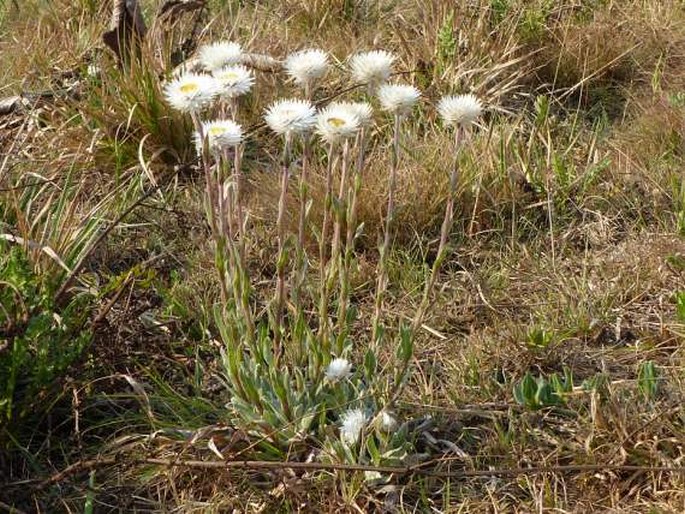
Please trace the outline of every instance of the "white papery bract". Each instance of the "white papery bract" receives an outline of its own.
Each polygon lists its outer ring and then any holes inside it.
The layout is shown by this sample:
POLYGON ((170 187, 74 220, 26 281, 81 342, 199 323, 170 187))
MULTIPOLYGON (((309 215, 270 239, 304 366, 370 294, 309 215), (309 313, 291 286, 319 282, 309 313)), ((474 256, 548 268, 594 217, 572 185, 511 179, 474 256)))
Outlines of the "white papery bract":
POLYGON ((219 89, 217 81, 211 76, 199 74, 188 73, 180 76, 167 83, 164 87, 164 94, 169 104, 174 108, 183 112, 197 112, 210 103, 216 96, 219 89))
POLYGON ((219 85, 219 96, 225 98, 234 98, 242 95, 248 93, 251 89, 255 81, 254 77, 251 71, 244 66, 240 65, 233 65, 216 70, 212 73, 219 85))
POLYGON ((355 444, 358 440, 362 431, 365 427, 369 420, 369 419, 365 412, 361 409, 351 409, 344 413, 342 417, 342 423, 340 433, 342 440, 349 445, 355 444))
POLYGON ((348 378, 351 374, 352 365, 347 359, 341 358, 337 358, 332 360, 327 368, 325 373, 325 377, 329 380, 334 382, 343 379, 348 378))
POLYGON ((317 117, 316 129, 318 133, 324 141, 330 144, 335 144, 344 139, 354 137, 360 127, 359 118, 355 109, 348 104, 338 103, 332 103, 320 112, 317 117))
POLYGON ((236 64, 241 62, 243 55, 242 48, 240 44, 233 42, 223 41, 202 46, 198 51, 200 63, 208 70, 212 71, 227 66, 236 64))
POLYGON ((338 102, 337 105, 344 106, 349 109, 356 114, 359 121, 359 126, 364 127, 369 126, 373 120, 373 110, 371 105, 367 102, 338 102))
POLYGON ((419 90, 413 86, 401 84, 384 84, 378 88, 378 97, 383 109, 397 115, 404 115, 409 113, 418 100, 421 94, 419 90))
POLYGON ((266 111, 264 118, 267 124, 271 130, 280 135, 304 134, 310 131, 316 123, 316 111, 313 105, 309 101, 297 99, 282 99, 273 103, 266 111))
POLYGON ((324 51, 316 49, 298 51, 289 55, 286 59, 284 65, 286 72, 294 81, 298 85, 305 86, 324 76, 328 67, 328 56, 324 51))
POLYGON ((478 98, 470 93, 464 95, 446 96, 441 99, 438 104, 438 111, 445 124, 463 127, 468 127, 481 115, 483 109, 482 104, 478 98))
POLYGON ((386 432, 393 432, 396 430, 398 423, 394 416, 393 416, 387 411, 383 410, 380 414, 380 428, 386 432))
POLYGON ((368 84, 374 87, 388 80, 392 71, 392 67, 396 57, 387 51, 381 50, 377 50, 356 54, 350 59, 349 65, 353 80, 358 83, 363 84, 368 84))
MULTIPOLYGON (((214 120, 207 122, 203 122, 202 125, 203 136, 207 139, 209 150, 213 153, 219 153, 223 150, 237 146, 242 142, 243 136, 242 127, 238 124, 231 120, 214 120)), ((201 155, 204 142, 202 137, 197 131, 194 135, 197 152, 201 155)))

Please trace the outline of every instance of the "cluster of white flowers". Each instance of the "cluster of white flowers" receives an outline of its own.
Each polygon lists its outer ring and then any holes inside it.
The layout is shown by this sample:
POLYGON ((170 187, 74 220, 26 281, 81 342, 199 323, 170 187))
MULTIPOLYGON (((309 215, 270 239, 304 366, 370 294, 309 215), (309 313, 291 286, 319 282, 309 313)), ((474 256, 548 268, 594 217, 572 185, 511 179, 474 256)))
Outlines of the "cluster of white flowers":
MULTIPOLYGON (((185 73, 167 83, 163 89, 169 105, 182 112, 197 113, 206 108, 217 98, 231 100, 248 93, 254 85, 255 79, 253 73, 241 63, 244 56, 241 44, 225 41, 202 46, 199 51, 199 61, 210 74, 185 73)), ((293 99, 280 99, 266 109, 264 119, 271 130, 280 135, 303 135, 315 129, 325 143, 335 144, 352 137, 362 128, 369 125, 373 118, 373 111, 370 104, 365 102, 337 102, 330 104, 317 113, 315 107, 307 100, 293 99)), ((376 94, 382 109, 398 116, 407 116, 421 97, 420 91, 412 85, 386 83, 391 75, 396 57, 387 51, 376 50, 353 55, 349 60, 349 68, 352 78, 356 83, 369 85, 376 94)), ((290 54, 284 61, 284 67, 287 74, 297 85, 308 87, 325 75, 329 67, 328 53, 318 49, 307 49, 290 54)), ((438 112, 446 126, 469 127, 483 112, 482 102, 473 95, 444 96, 438 104, 438 112)), ((232 137, 214 137, 205 130, 204 136, 210 136, 210 147, 222 145, 224 141, 242 141, 242 129, 238 139, 233 135, 237 132, 233 129, 227 131, 232 137)), ((216 120, 213 130, 231 120, 216 120)))
MULTIPOLYGON (((226 41, 202 46, 199 51, 199 61, 206 73, 183 73, 164 85, 164 94, 170 106, 179 111, 191 114, 196 128, 194 141, 198 154, 205 155, 205 150, 215 157, 240 145, 244 137, 243 128, 233 120, 222 117, 208 121, 200 121, 199 116, 216 100, 228 102, 235 117, 237 109, 236 99, 250 92, 255 82, 253 72, 242 64, 246 61, 241 44, 226 41)), ((270 130, 289 141, 292 137, 308 135, 314 132, 332 149, 342 142, 351 140, 359 134, 363 147, 364 129, 373 123, 373 110, 369 102, 335 101, 317 111, 310 98, 316 82, 324 77, 330 66, 328 53, 318 49, 307 49, 290 54, 283 63, 285 72, 297 86, 304 88, 306 99, 278 99, 265 109, 263 117, 270 130)), ((400 120, 410 114, 420 99, 422 93, 413 85, 388 82, 392 74, 396 56, 382 49, 353 55, 347 63, 353 82, 368 86, 368 93, 376 98, 381 108, 396 117, 397 128, 400 120)), ((375 429, 390 433, 397 429, 397 419, 388 411, 382 410, 372 419, 369 412, 361 408, 354 408, 343 413, 340 418, 340 438, 347 445, 356 445, 367 426, 373 425, 375 429)), ((483 113, 483 105, 477 97, 471 94, 442 97, 437 106, 437 111, 445 126, 460 130, 472 126, 483 113)), ((352 365, 346 358, 333 358, 324 372, 327 387, 347 388, 353 375, 352 365)), ((285 169, 283 192, 287 189, 288 165, 285 169)))

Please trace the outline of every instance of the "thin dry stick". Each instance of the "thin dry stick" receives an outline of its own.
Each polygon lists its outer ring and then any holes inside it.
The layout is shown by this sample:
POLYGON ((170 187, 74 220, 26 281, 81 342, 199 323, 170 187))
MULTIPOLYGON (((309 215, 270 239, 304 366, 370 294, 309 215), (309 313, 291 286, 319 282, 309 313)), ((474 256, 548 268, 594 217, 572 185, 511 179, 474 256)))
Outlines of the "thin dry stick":
POLYGON ((372 341, 376 344, 380 338, 381 324, 381 314, 383 306, 384 295, 386 290, 388 281, 387 268, 394 217, 394 195, 396 186, 400 147, 400 132, 401 116, 395 113, 395 118, 393 138, 393 148, 391 166, 389 178, 389 185, 387 209, 384 233, 384 239, 380 251, 380 257, 377 271, 378 275, 373 324, 372 341))
MULTIPOLYGON (((234 469, 287 469, 307 471, 333 471, 376 472, 384 474, 432 476, 438 478, 455 478, 536 475, 547 473, 599 472, 606 471, 628 471, 648 473, 670 473, 685 474, 685 467, 587 464, 583 465, 535 466, 524 468, 506 468, 482 470, 437 471, 426 467, 447 463, 454 459, 442 458, 413 466, 379 466, 352 464, 305 462, 262 461, 246 460, 222 461, 177 460, 153 458, 135 459, 126 460, 122 457, 110 457, 98 459, 79 461, 35 485, 33 489, 40 490, 60 482, 73 475, 86 471, 118 464, 125 465, 155 465, 169 467, 181 467, 199 469, 229 470, 234 469)), ((21 486, 28 485, 27 481, 22 481, 21 486)))

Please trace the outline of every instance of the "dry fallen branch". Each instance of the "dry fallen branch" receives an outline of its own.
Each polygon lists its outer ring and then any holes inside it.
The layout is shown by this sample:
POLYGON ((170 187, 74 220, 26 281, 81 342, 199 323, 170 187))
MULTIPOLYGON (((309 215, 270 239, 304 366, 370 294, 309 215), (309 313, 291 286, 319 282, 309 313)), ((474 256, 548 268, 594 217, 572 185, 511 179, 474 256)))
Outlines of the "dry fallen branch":
MULTIPOLYGON (((80 461, 71 465, 47 479, 37 483, 33 488, 40 490, 60 482, 73 475, 99 468, 117 465, 133 466, 138 465, 156 465, 170 468, 177 467, 210 470, 251 469, 255 470, 284 469, 306 471, 328 471, 373 472, 406 476, 413 475, 428 476, 436 478, 490 478, 496 476, 538 475, 548 473, 618 472, 625 471, 637 473, 666 473, 685 474, 685 467, 587 464, 580 465, 538 466, 522 468, 506 468, 482 470, 438 471, 427 467, 454 460, 441 458, 413 466, 380 466, 328 463, 238 460, 232 461, 219 461, 179 460, 152 458, 126 460, 123 456, 80 461)), ((27 485, 25 480, 21 485, 27 485)))

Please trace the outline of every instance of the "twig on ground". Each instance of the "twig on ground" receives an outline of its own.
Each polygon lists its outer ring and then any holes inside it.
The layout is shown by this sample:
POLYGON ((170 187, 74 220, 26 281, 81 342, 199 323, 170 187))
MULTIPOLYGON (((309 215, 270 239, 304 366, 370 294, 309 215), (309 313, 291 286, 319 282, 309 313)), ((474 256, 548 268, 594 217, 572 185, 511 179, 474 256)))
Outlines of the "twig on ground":
MULTIPOLYGON (((458 459, 441 458, 411 466, 381 466, 349 464, 306 462, 262 461, 248 460, 222 461, 179 460, 152 458, 126 460, 122 457, 109 457, 98 459, 79 461, 35 485, 35 490, 40 490, 60 482, 72 475, 95 469, 119 464, 126 465, 155 465, 167 467, 181 467, 199 469, 227 470, 234 469, 283 469, 307 471, 334 471, 373 472, 406 476, 415 475, 428 476, 436 478, 470 478, 500 476, 537 475, 547 473, 559 473, 617 471, 630 471, 638 473, 670 473, 685 474, 685 467, 663 466, 615 465, 591 464, 546 466, 452 471, 437 471, 426 467, 458 459)), ((24 480, 21 485, 27 485, 24 480)))

